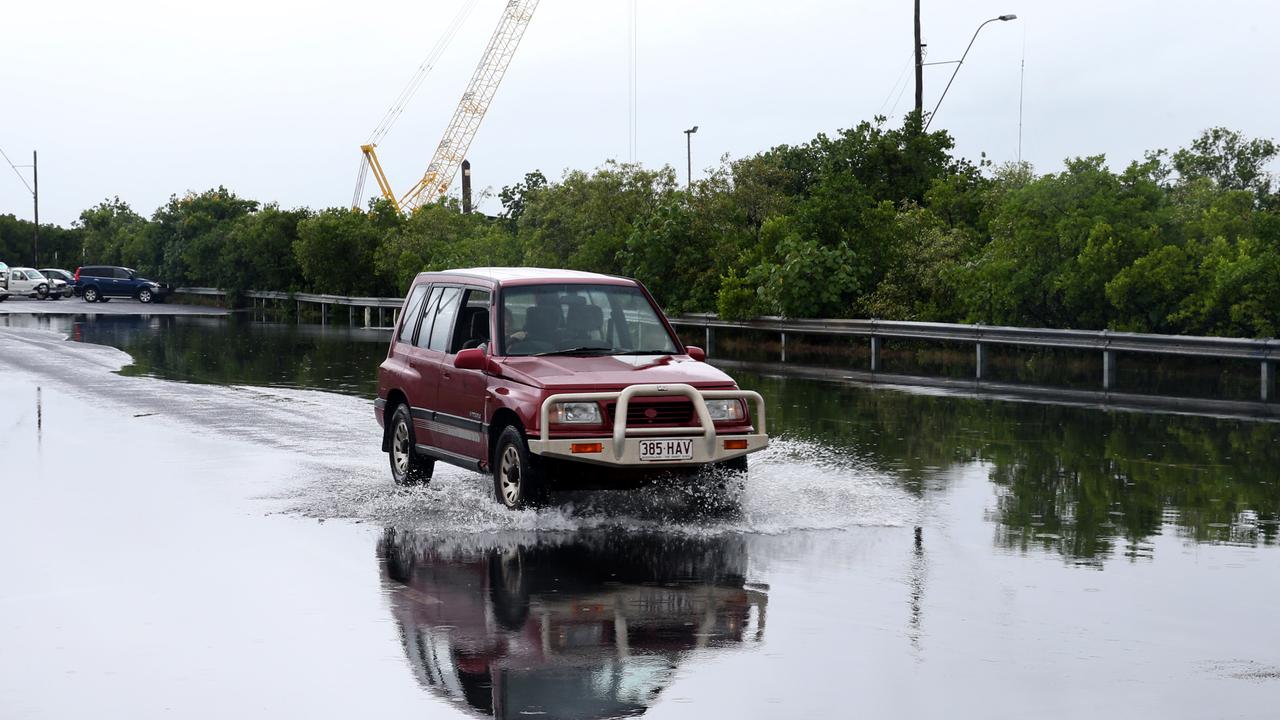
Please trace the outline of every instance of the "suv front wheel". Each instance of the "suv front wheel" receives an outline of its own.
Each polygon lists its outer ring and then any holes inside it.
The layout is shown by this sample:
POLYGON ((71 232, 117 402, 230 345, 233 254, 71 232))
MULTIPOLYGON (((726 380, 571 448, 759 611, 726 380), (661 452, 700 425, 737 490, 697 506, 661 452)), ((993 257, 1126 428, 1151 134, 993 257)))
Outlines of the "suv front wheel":
POLYGON ((500 435, 496 444, 492 465, 494 476, 495 497, 508 509, 519 509, 542 503, 546 498, 546 490, 543 480, 539 459, 531 456, 522 431, 514 426, 507 426, 500 435))
POLYGON ((420 457, 416 450, 415 434, 410 411, 407 405, 401 404, 396 407, 389 424, 390 441, 388 451, 390 466, 393 479, 397 485, 426 485, 432 477, 434 469, 434 459, 420 457))
POLYGON ((154 298, 152 291, 148 288, 144 288, 138 292, 137 300, 145 304, 149 304, 153 302, 154 298))

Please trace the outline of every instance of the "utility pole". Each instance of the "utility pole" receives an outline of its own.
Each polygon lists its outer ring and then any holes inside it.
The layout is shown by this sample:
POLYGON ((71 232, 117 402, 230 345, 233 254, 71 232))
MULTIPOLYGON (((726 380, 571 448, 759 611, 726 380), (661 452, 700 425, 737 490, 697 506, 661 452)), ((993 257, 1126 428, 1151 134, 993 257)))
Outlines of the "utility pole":
POLYGON ((33 253, 33 258, 32 265, 38 267, 39 215, 38 212, 39 205, 38 198, 38 170, 37 151, 33 150, 33 178, 34 226, 33 253))
POLYGON ((923 110, 923 47, 921 33, 920 0, 914 0, 914 46, 915 68, 915 112, 920 115, 923 110))
POLYGON ((691 151, 691 136, 698 131, 698 126, 695 125, 690 129, 685 130, 687 142, 687 191, 691 191, 692 174, 691 151))
POLYGON ((462 214, 471 214, 472 208, 471 165, 468 160, 464 159, 461 165, 462 183, 461 188, 462 214))

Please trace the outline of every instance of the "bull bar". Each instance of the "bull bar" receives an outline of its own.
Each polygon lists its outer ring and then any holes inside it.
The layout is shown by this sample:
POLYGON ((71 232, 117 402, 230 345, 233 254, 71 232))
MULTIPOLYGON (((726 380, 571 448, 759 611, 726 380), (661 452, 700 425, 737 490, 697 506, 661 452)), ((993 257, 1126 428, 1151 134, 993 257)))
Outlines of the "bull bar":
POLYGON ((538 440, 529 440, 529 448, 534 454, 567 458, 586 462, 630 466, 675 466, 708 464, 757 451, 767 447, 765 402, 758 392, 743 390, 699 390, 685 383, 632 385, 620 391, 558 394, 547 397, 540 406, 540 431, 538 440), (603 404, 611 401, 616 402, 611 438, 550 438, 550 412, 553 405, 565 402, 595 402, 603 404), (699 422, 699 426, 669 427, 627 427, 627 411, 631 400, 637 396, 650 397, 685 396, 691 401, 699 422), (752 419, 755 432, 747 434, 717 435, 715 424, 706 408, 706 400, 734 399, 754 402, 756 411, 752 419), (690 460, 640 461, 640 439, 675 436, 701 436, 702 443, 694 442, 690 460), (573 453, 571 446, 585 441, 598 442, 603 446, 599 453, 573 453), (729 450, 720 442, 723 437, 746 441, 746 448, 729 450))

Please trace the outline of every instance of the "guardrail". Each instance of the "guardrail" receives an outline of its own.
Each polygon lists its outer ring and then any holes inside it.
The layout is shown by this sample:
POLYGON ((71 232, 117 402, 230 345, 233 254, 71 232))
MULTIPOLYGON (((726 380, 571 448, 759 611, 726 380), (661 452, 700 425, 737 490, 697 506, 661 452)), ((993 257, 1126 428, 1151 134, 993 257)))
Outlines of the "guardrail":
POLYGON ((713 314, 688 314, 670 318, 672 325, 703 328, 707 354, 711 356, 716 328, 778 332, 781 340, 781 361, 786 362, 787 335, 853 336, 869 338, 871 351, 870 370, 878 373, 882 368, 881 357, 882 341, 887 338, 899 338, 972 343, 975 347, 975 379, 981 381, 986 373, 988 345, 1012 345, 1101 351, 1103 361, 1102 388, 1110 391, 1116 384, 1116 356, 1118 352, 1242 359, 1259 361, 1260 400, 1267 403, 1275 398, 1276 363, 1280 358, 1280 340, 1146 334, 1103 331, 1046 329, 977 325, 855 319, 788 319, 777 317, 764 317, 741 321, 724 320, 713 314))
MULTIPOLYGON (((1102 390, 1111 391, 1116 385, 1117 352, 1253 360, 1259 363, 1260 401, 1273 402, 1276 396, 1276 367, 1280 357, 1280 340, 1169 335, 1066 329, 1052 329, 865 319, 792 319, 768 316, 739 321, 724 320, 713 314, 687 314, 668 318, 674 326, 703 328, 707 356, 712 357, 715 329, 755 330, 779 333, 781 344, 781 362, 787 362, 787 335, 850 336, 868 338, 870 345, 870 372, 882 372, 881 353, 884 339, 892 338, 971 343, 975 346, 975 381, 985 380, 989 345, 1006 345, 1100 351, 1102 355, 1102 390)), ((322 323, 328 323, 329 305, 364 309, 364 327, 374 327, 372 314, 377 311, 378 327, 394 326, 403 302, 402 298, 360 297, 270 291, 247 291, 243 295, 256 301, 290 301, 320 305, 322 323), (385 324, 385 311, 390 309, 391 323, 385 324)), ((224 297, 227 292, 213 288, 178 288, 175 293, 224 297)))
MULTIPOLYGON (((363 308, 363 327, 393 327, 398 319, 398 315, 404 299, 398 298, 338 296, 329 294, 293 293, 274 291, 245 291, 242 295, 254 301, 253 308, 264 307, 267 301, 291 301, 296 302, 300 311, 304 303, 319 305, 321 312, 321 324, 328 324, 330 306, 343 306, 351 308, 363 308), (385 323, 387 310, 390 310, 391 322, 385 323), (375 310, 377 314, 377 325, 373 324, 375 310)), ((173 293, 202 296, 225 297, 228 293, 222 289, 197 287, 182 287, 176 289, 173 293)), ((353 312, 350 317, 353 323, 355 316, 353 312)))

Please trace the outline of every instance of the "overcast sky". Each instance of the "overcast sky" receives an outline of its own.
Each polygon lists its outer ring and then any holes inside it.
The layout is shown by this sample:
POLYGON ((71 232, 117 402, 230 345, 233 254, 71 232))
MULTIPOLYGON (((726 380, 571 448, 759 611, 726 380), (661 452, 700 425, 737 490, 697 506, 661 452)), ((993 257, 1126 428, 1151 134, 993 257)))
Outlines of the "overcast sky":
MULTIPOLYGON (((292 207, 349 204, 362 143, 461 6, 462 0, 330 2, 323 0, 224 0, 209 3, 16 1, 5 4, 0 60, 0 147, 19 165, 40 150, 41 220, 68 225, 85 208, 116 194, 147 216, 172 194, 224 185, 241 195, 292 207)), ((1280 98, 1273 77, 1280 65, 1280 4, 1251 1, 1109 0, 923 0, 924 36, 930 61, 957 59, 982 19, 1016 12, 1018 21, 989 24, 981 33, 933 125, 952 131, 961 155, 1007 162, 1018 155, 1019 66, 1025 57, 1023 156, 1041 172, 1056 171, 1067 156, 1103 153, 1116 168, 1150 148, 1182 146, 1207 126, 1225 125, 1255 136, 1279 137, 1280 98)), ((726 154, 737 158, 782 143, 798 143, 884 113, 896 122, 911 105, 912 0, 638 0, 638 161, 651 166, 673 164, 684 176, 685 127, 699 125, 693 144, 695 175, 726 154)), ((555 178, 567 168, 593 168, 609 158, 628 160, 628 0, 543 0, 469 154, 477 187, 497 189, 535 168, 555 178)), ((392 184, 403 192, 424 170, 505 4, 499 0, 482 0, 379 150, 392 184)), ((0 212, 31 218, 30 195, 8 167, 0 166, 0 212)), ((926 68, 926 109, 936 101, 953 66, 926 68)))

